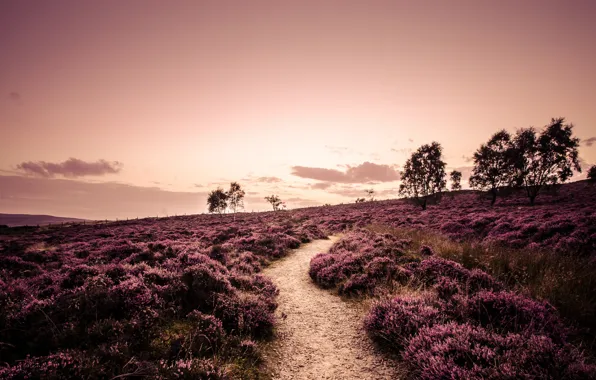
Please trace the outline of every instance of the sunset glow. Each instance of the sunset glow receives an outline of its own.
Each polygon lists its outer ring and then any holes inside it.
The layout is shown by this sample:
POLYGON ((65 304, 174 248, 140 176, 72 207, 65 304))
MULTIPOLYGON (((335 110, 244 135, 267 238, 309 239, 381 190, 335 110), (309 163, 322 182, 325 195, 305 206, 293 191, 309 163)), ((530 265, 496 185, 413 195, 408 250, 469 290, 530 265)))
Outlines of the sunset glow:
POLYGON ((331 203, 351 203, 372 186, 380 199, 397 198, 398 172, 413 149, 435 140, 442 144, 448 169, 460 168, 466 188, 473 152, 497 130, 546 125, 552 117, 564 116, 575 125, 574 133, 581 138, 580 156, 585 167, 596 162, 596 43, 596 3, 587 0, 569 1, 369 1, 27 1, 9 0, 0 2, 0 213, 50 214, 93 219, 106 219, 205 212, 206 192, 238 180, 246 190, 245 211, 269 209, 262 197, 276 193, 292 208, 331 203))

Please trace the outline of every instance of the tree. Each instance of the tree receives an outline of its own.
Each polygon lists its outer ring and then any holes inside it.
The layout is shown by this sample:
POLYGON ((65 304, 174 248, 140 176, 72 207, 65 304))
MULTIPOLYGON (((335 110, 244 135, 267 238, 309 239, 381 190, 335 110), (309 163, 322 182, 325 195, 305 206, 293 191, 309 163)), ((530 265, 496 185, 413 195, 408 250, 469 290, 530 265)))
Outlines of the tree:
POLYGON ((491 207, 495 202, 500 190, 513 184, 515 174, 513 157, 513 147, 510 134, 505 129, 494 134, 487 143, 483 144, 474 154, 474 167, 469 182, 471 187, 477 189, 489 192, 492 196, 491 203, 491 207))
POLYGON ((461 181, 462 173, 459 171, 453 170, 450 174, 451 186, 451 190, 456 191, 461 190, 461 181))
POLYGON ((593 165, 588 171, 587 178, 592 181, 596 181, 596 165, 593 165))
POLYGON ((245 194, 245 192, 237 182, 233 182, 230 184, 230 188, 226 194, 228 199, 229 207, 235 214, 237 209, 243 209, 244 207, 243 201, 245 194))
POLYGON ((366 189, 365 191, 369 199, 368 200, 372 202, 373 200, 374 202, 374 189, 370 188, 372 189, 366 189))
POLYGON ((573 169, 581 172, 578 151, 580 139, 572 136, 573 124, 564 124, 565 118, 552 118, 550 124, 546 125, 539 135, 533 127, 518 130, 513 141, 513 152, 516 184, 524 188, 532 206, 541 189, 550 185, 555 185, 560 182, 564 182, 573 175, 573 169))
POLYGON ((410 159, 407 160, 403 171, 400 173, 402 182, 399 189, 399 194, 413 199, 425 210, 429 198, 434 198, 446 188, 445 171, 445 162, 442 161, 442 148, 439 143, 435 142, 431 144, 425 144, 412 154, 410 159))
POLYGON ((365 198, 357 198, 355 202, 356 203, 362 203, 366 201, 365 198))
POLYGON ((207 200, 208 208, 209 213, 213 213, 218 212, 221 216, 225 211, 228 205, 227 204, 228 196, 226 192, 222 189, 218 187, 217 189, 210 192, 207 200))
POLYGON ((277 211, 281 209, 282 208, 279 207, 283 205, 285 209, 285 204, 283 204, 283 203, 277 195, 272 195, 264 198, 264 199, 272 205, 273 209, 273 211, 277 211))

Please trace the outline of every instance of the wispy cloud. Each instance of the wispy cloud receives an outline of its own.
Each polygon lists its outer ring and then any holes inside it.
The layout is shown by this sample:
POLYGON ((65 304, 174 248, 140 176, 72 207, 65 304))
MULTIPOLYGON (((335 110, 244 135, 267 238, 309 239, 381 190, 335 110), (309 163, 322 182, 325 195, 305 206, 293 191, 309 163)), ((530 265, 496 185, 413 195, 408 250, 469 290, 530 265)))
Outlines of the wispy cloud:
POLYGON ((327 182, 350 183, 364 183, 373 181, 382 182, 389 182, 399 180, 399 174, 395 166, 377 164, 369 162, 365 162, 356 166, 347 166, 346 172, 334 169, 298 166, 292 167, 292 174, 299 177, 313 179, 327 182))
POLYGON ((410 148, 403 148, 399 149, 391 148, 391 151, 401 154, 402 154, 406 155, 411 153, 412 151, 412 149, 410 148))
POLYGON ((283 181, 280 178, 271 176, 267 177, 266 176, 264 177, 259 177, 255 179, 256 182, 273 183, 278 183, 283 181))
POLYGON ((333 185, 331 184, 333 183, 325 182, 318 182, 320 183, 316 183, 310 186, 311 189, 318 189, 323 190, 328 188, 333 185))
POLYGON ((592 137, 585 139, 582 141, 584 145, 590 147, 595 143, 596 143, 596 137, 592 137))
POLYGON ((339 155, 342 155, 350 152, 351 150, 350 148, 341 146, 333 146, 325 145, 325 148, 331 153, 339 155))
POLYGON ((94 162, 89 162, 74 158, 70 158, 62 163, 54 163, 42 161, 30 161, 21 163, 16 166, 17 170, 28 175, 47 178, 51 178, 60 175, 69 178, 74 178, 86 176, 102 176, 108 174, 117 174, 122 170, 123 164, 117 161, 107 161, 102 159, 94 162))

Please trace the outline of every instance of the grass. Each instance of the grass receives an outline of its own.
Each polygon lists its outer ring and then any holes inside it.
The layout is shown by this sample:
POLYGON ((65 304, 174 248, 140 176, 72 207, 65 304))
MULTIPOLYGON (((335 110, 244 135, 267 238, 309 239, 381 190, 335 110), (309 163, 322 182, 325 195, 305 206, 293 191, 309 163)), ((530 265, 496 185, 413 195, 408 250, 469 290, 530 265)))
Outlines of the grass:
POLYGON ((426 230, 403 228, 396 228, 373 224, 366 229, 381 233, 388 233, 413 241, 408 250, 410 254, 417 254, 423 245, 431 246, 437 256, 458 262, 468 269, 479 268, 489 273, 504 283, 510 288, 535 298, 547 300, 558 309, 562 317, 578 328, 577 340, 589 351, 596 352, 596 260, 588 258, 527 249, 513 249, 495 245, 489 246, 472 241, 456 242, 438 233, 426 230))

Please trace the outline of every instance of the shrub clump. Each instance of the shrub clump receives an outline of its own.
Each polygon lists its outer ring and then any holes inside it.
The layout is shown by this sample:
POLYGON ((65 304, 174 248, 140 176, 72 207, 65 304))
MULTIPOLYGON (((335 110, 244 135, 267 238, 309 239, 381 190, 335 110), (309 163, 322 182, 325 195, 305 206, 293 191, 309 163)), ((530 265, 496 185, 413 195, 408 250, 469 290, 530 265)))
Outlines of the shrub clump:
POLYGON ((562 322, 551 305, 545 302, 539 302, 512 292, 503 291, 499 292, 481 291, 468 299, 465 312, 467 317, 483 326, 488 326, 492 329, 504 333, 537 334, 549 336, 557 341, 564 341, 568 333, 562 322))
POLYGON ((586 364, 581 354, 574 348, 568 345, 558 345, 546 336, 534 335, 527 337, 516 334, 500 335, 470 324, 459 324, 453 322, 421 328, 418 334, 411 339, 403 353, 403 358, 411 370, 414 378, 427 380, 436 379, 549 379, 596 379, 596 367, 586 364))
POLYGON ((401 349, 408 341, 411 337, 417 333, 419 329, 426 326, 430 326, 438 322, 441 318, 440 310, 431 305, 426 299, 420 298, 402 297, 398 297, 391 300, 387 300, 376 303, 371 309, 364 321, 365 328, 373 339, 395 350, 401 349))

